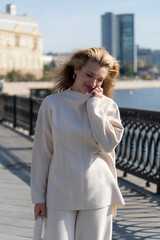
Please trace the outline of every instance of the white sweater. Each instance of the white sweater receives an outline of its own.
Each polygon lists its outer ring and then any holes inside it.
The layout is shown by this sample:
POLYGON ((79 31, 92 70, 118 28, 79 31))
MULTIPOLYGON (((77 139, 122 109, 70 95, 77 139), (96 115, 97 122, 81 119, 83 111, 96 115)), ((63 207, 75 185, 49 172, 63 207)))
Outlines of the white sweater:
POLYGON ((33 149, 31 173, 31 190, 33 203, 47 203, 47 207, 50 208, 65 210, 80 210, 101 208, 111 204, 114 212, 116 205, 124 205, 124 201, 118 186, 117 181, 115 165, 115 148, 122 138, 123 132, 123 128, 121 124, 118 107, 114 101, 104 95, 101 99, 91 94, 84 94, 69 88, 63 92, 47 96, 43 101, 39 110, 35 133, 33 149))

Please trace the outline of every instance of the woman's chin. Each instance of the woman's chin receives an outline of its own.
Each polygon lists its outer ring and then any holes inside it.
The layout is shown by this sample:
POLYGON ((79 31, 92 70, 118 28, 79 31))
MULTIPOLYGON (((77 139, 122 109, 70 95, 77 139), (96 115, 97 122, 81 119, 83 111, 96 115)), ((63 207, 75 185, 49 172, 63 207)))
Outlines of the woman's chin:
POLYGON ((84 84, 83 90, 84 88, 84 93, 89 93, 93 90, 91 89, 85 85, 84 84))

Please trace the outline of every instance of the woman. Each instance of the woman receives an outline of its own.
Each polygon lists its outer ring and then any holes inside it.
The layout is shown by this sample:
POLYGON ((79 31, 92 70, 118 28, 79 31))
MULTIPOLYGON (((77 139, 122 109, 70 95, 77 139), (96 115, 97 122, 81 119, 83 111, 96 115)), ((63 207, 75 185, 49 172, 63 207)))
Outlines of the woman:
POLYGON ((115 148, 122 138, 123 131, 118 108, 115 102, 110 98, 115 79, 118 75, 119 71, 119 67, 116 61, 104 48, 93 48, 82 50, 75 52, 67 62, 58 72, 53 91, 55 94, 46 97, 43 101, 40 108, 37 121, 33 151, 33 155, 31 173, 31 184, 32 200, 35 205, 35 220, 40 213, 46 220, 44 240, 107 240, 111 239, 112 233, 112 215, 115 215, 117 205, 124 205, 124 201, 118 186, 116 177, 115 160, 115 148))

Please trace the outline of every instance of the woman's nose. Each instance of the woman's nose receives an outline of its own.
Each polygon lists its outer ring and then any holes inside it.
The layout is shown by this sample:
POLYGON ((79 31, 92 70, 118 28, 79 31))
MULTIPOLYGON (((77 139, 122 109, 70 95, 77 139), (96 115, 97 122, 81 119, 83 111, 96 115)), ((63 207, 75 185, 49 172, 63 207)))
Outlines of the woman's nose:
POLYGON ((96 79, 92 79, 91 84, 92 87, 96 87, 97 81, 96 79))

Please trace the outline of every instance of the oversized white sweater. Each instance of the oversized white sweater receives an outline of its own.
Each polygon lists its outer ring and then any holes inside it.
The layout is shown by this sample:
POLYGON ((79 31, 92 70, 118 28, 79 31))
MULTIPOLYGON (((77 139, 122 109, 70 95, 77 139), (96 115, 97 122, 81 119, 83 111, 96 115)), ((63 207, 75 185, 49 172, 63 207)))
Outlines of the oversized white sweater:
POLYGON ((69 88, 63 92, 47 96, 43 101, 40 107, 36 126, 33 150, 31 172, 31 190, 33 203, 47 203, 47 207, 50 208, 65 210, 80 210, 101 208, 111 204, 114 212, 117 205, 124 205, 124 201, 118 186, 115 165, 115 148, 122 138, 123 130, 117 105, 113 100, 105 96, 99 98, 90 94, 84 94, 69 88))

